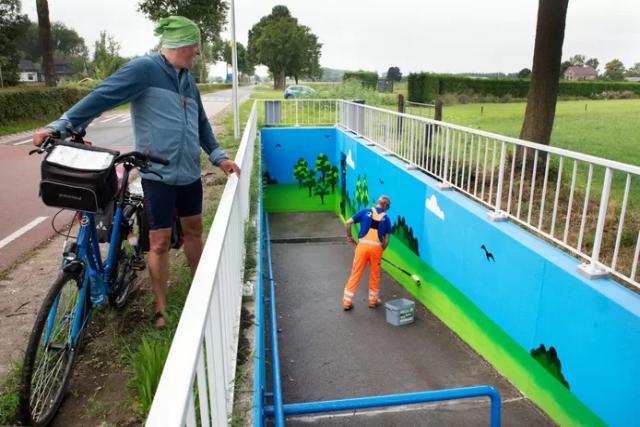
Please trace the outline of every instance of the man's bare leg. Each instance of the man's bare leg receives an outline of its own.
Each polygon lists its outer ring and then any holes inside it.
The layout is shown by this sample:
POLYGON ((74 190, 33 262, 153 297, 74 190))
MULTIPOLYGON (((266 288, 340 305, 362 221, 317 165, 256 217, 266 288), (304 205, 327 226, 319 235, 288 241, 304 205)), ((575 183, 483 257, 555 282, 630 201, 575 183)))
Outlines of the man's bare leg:
MULTIPOLYGON (((166 289, 169 273, 169 258, 168 254, 169 250, 171 234, 171 229, 159 229, 155 230, 150 230, 149 234, 150 238, 150 249, 148 257, 148 267, 155 299, 155 312, 164 312, 166 309, 166 289)), ((158 317, 155 323, 156 327, 162 327, 166 323, 164 317, 158 317)))
POLYGON ((197 268, 203 250, 202 233, 203 231, 202 214, 180 218, 184 237, 184 251, 193 276, 197 268))

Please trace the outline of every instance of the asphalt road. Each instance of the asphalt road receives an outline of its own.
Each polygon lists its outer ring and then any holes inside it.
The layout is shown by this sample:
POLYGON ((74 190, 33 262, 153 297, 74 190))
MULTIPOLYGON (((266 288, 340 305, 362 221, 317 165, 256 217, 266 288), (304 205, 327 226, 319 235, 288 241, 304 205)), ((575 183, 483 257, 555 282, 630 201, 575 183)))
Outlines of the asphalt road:
MULTIPOLYGON (((21 256, 40 244, 54 234, 51 225, 51 220, 58 210, 44 206, 38 196, 38 185, 40 177, 40 165, 41 157, 36 155, 28 156, 28 152, 33 148, 28 134, 24 133, 2 138, 0 145, 0 187, 2 196, 0 200, 0 271, 17 261, 21 256)), ((135 146, 129 110, 112 110, 95 119, 88 128, 86 138, 95 145, 121 151, 131 150, 135 146)), ((231 90, 202 95, 203 102, 207 116, 211 117, 231 104, 231 90)), ((70 212, 65 211, 55 220, 59 228, 72 218, 70 212)), ((239 96, 241 102, 249 97, 253 87, 240 87, 239 96)))

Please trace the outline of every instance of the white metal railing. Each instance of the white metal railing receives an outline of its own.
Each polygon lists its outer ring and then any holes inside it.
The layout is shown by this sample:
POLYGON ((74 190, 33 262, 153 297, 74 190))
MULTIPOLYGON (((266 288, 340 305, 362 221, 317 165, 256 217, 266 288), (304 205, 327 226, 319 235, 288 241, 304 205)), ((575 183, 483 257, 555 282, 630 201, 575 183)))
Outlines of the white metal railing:
POLYGON ((241 177, 231 176, 226 184, 181 316, 146 423, 149 426, 186 426, 202 425, 226 426, 232 409, 243 282, 245 221, 249 218, 249 190, 257 128, 257 106, 255 102, 244 131, 235 161, 242 169, 241 177))
POLYGON ((336 114, 338 101, 334 99, 297 99, 265 100, 260 100, 259 105, 259 116, 262 124, 266 126, 334 126, 337 120, 336 114))
POLYGON ((339 126, 360 136, 364 139, 407 162, 409 167, 420 169, 440 180, 442 188, 453 188, 480 202, 491 209, 490 218, 495 220, 510 219, 587 261, 578 269, 587 277, 598 277, 609 273, 627 283, 638 287, 638 266, 640 254, 640 219, 637 210, 632 212, 630 206, 640 207, 640 167, 433 120, 339 100, 337 116, 339 126))

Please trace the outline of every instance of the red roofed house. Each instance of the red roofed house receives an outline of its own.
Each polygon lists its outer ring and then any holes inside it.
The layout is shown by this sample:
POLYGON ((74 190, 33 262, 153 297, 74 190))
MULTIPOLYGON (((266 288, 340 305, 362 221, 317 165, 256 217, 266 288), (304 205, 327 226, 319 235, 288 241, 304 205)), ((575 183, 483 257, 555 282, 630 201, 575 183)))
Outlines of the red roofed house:
POLYGON ((582 67, 576 66, 570 66, 564 73, 564 78, 570 80, 596 80, 597 76, 597 72, 591 67, 586 66, 582 67))

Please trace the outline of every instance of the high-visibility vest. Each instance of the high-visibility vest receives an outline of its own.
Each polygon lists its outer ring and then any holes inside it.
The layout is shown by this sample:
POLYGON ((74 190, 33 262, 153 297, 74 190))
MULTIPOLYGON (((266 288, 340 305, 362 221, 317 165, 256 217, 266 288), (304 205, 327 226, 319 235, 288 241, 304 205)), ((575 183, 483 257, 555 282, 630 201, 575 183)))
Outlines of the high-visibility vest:
POLYGON ((382 222, 385 216, 386 212, 378 213, 375 208, 371 208, 371 224, 368 231, 359 241, 360 243, 367 244, 375 246, 381 246, 382 244, 379 237, 378 231, 380 223, 382 222))

